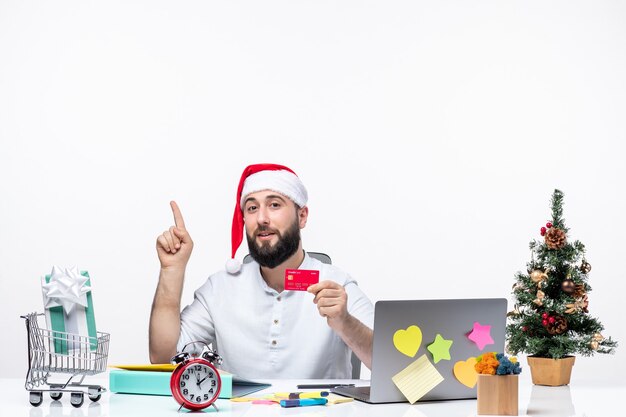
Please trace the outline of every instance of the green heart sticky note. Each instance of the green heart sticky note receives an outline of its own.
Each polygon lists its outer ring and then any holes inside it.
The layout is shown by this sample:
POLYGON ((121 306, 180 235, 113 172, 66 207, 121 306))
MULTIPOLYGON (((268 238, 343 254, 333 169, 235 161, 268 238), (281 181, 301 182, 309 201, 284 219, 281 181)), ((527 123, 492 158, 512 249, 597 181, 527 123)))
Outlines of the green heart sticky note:
POLYGON ((394 333, 393 340, 394 345, 398 351, 410 357, 414 357, 416 354, 421 344, 422 338, 422 333, 420 328, 415 325, 411 325, 406 330, 402 329, 399 330, 394 333))

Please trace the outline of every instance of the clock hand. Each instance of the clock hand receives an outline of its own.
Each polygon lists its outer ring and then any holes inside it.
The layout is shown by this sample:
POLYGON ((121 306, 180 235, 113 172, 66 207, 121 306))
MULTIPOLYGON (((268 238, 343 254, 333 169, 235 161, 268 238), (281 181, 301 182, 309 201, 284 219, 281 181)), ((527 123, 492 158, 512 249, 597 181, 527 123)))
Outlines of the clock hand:
POLYGON ((198 385, 199 387, 201 383, 209 377, 207 376, 205 377, 197 383, 198 385))

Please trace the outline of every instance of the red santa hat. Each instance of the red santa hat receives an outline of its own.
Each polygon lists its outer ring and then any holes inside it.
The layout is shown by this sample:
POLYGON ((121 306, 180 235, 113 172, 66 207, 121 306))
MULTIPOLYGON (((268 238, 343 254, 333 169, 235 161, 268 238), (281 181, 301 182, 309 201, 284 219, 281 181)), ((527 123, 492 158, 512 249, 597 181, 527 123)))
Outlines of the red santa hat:
POLYGON ((272 164, 254 164, 245 168, 240 179, 237 191, 236 203, 234 211, 232 226, 232 250, 231 257, 226 264, 226 271, 232 274, 238 273, 241 268, 241 262, 235 259, 236 253, 243 239, 244 227, 243 208, 246 197, 250 194, 258 191, 269 190, 277 192, 287 197, 300 207, 304 207, 308 200, 308 196, 307 191, 303 184, 294 171, 287 167, 282 165, 272 164))

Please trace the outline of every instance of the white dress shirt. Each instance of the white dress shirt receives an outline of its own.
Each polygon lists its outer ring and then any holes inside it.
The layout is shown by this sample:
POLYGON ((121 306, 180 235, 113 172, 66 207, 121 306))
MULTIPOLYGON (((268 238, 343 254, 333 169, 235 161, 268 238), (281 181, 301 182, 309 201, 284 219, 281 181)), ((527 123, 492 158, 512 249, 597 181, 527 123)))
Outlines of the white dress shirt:
MULTIPOLYGON (((194 301, 182 310, 181 317, 181 331, 177 347, 179 353, 186 343, 198 340, 213 343, 213 347, 224 360, 220 368, 244 378, 261 378, 268 379, 295 378, 338 379, 351 377, 351 351, 339 336, 328 326, 326 318, 320 316, 312 294, 305 291, 284 291, 280 293, 269 287, 262 277, 258 262, 243 264, 240 273, 232 275, 222 271, 209 277, 204 285, 196 291, 194 301)), ((332 265, 325 264, 305 254, 305 258, 299 269, 320 270, 320 281, 331 280, 343 285, 348 296, 347 305, 348 312, 368 327, 373 329, 374 309, 372 304, 349 275, 332 265)))

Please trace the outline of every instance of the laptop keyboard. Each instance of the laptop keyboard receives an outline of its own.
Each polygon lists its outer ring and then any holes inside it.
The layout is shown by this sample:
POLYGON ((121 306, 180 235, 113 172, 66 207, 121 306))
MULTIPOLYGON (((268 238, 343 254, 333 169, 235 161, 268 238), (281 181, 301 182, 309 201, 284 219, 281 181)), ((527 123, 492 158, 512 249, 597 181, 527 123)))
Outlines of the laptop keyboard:
POLYGON ((370 392, 370 386, 361 386, 359 387, 355 387, 354 390, 360 394, 364 396, 368 396, 369 398, 370 392))
POLYGON ((340 395, 346 396, 363 400, 369 400, 370 394, 370 386, 359 386, 355 387, 336 387, 331 390, 333 392, 340 395))

